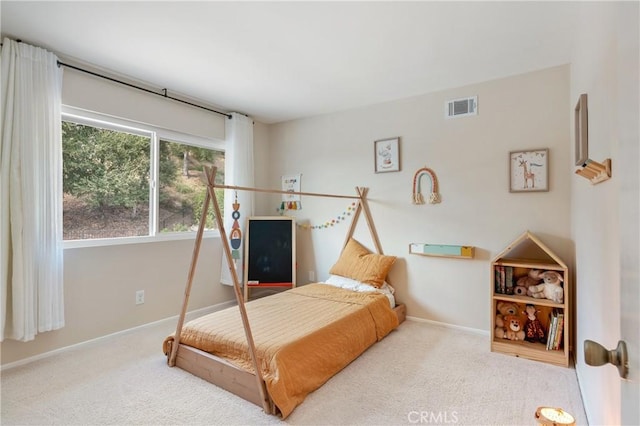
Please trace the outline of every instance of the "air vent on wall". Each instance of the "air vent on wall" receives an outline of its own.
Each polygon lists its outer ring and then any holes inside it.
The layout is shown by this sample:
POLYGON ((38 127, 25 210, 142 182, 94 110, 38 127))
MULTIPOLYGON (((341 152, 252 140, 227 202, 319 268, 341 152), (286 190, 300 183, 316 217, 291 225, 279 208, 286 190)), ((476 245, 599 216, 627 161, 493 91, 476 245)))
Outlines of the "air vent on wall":
POLYGON ((463 117, 461 116, 477 115, 477 96, 473 96, 471 97, 452 100, 447 101, 445 105, 445 114, 446 118, 463 117))

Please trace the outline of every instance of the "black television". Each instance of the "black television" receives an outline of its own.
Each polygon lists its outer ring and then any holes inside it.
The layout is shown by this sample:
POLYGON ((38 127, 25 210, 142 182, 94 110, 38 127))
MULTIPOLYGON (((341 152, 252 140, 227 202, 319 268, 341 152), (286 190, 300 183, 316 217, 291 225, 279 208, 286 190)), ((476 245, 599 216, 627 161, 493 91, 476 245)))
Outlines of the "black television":
POLYGON ((287 216, 255 216, 247 218, 247 224, 245 231, 244 285, 252 287, 256 286, 269 287, 295 287, 296 277, 296 231, 295 218, 287 216))

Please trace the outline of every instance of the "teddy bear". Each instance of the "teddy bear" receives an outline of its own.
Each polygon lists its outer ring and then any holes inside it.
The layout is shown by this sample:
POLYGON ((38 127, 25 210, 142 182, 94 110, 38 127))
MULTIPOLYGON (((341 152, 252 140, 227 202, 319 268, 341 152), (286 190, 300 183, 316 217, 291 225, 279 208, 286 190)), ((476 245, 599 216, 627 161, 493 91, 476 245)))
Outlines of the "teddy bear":
POLYGON ((505 315, 503 321, 504 319, 505 326, 502 330, 502 333, 499 333, 496 329, 496 336, 502 338, 512 340, 524 340, 526 335, 524 329, 524 322, 521 316, 517 315, 505 315))
POLYGON ((516 281, 516 285, 514 289, 514 294, 517 295, 526 296, 529 287, 533 285, 539 285, 542 279, 540 276, 541 270, 531 269, 526 276, 521 277, 516 281))
POLYGON ((562 282, 564 281, 562 275, 555 271, 545 271, 538 276, 543 279, 543 283, 537 285, 533 285, 528 288, 527 295, 536 298, 545 298, 558 303, 563 303, 563 291, 562 282))
POLYGON ((510 315, 517 315, 520 309, 516 303, 504 301, 498 301, 496 307, 497 312, 496 316, 495 325, 495 333, 496 337, 503 338, 506 331, 504 317, 510 315))

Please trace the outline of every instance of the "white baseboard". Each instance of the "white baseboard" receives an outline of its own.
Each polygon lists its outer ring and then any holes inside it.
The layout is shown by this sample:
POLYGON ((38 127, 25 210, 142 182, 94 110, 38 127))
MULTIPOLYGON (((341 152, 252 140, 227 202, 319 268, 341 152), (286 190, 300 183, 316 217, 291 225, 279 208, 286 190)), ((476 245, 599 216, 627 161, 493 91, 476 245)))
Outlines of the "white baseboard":
MULTIPOLYGON (((0 371, 4 371, 13 368, 28 364, 35 361, 43 359, 81 347, 96 343, 116 336, 123 335, 142 329, 162 324, 163 323, 169 323, 178 319, 179 315, 170 317, 116 332, 68 346, 67 346, 26 358, 0 366, 0 371)), ((224 309, 236 305, 236 301, 228 301, 191 311, 186 314, 186 320, 190 320, 212 312, 224 309)))
POLYGON ((455 329, 461 331, 487 336, 490 336, 489 332, 485 330, 468 327, 461 326, 442 322, 420 318, 411 316, 407 316, 406 319, 411 321, 427 323, 432 325, 441 327, 446 328, 455 329))
MULTIPOLYGON (((79 343, 60 348, 0 366, 0 372, 24 365, 81 347, 88 345, 107 339, 164 323, 168 323, 177 320, 180 315, 176 315, 171 317, 123 330, 79 343)), ((484 330, 460 326, 442 322, 415 317, 407 316, 406 319, 411 321, 427 323, 436 326, 458 330, 466 332, 488 336, 490 334, 484 330)), ((236 301, 229 301, 188 312, 185 319, 189 320, 219 310, 235 305, 236 301)))

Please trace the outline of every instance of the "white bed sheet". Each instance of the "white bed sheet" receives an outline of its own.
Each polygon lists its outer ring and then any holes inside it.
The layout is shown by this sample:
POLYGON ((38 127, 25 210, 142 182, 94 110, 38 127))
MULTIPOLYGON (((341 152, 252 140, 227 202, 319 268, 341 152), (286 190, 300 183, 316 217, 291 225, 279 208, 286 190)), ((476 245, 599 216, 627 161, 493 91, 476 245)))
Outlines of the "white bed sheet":
POLYGON ((395 303, 394 290, 392 286, 385 282, 381 288, 377 288, 368 284, 364 283, 348 278, 337 275, 330 275, 328 279, 324 281, 324 283, 337 287, 358 292, 377 292, 385 295, 389 300, 391 308, 395 308, 396 304, 395 303))

